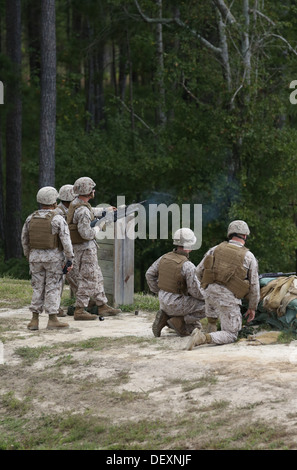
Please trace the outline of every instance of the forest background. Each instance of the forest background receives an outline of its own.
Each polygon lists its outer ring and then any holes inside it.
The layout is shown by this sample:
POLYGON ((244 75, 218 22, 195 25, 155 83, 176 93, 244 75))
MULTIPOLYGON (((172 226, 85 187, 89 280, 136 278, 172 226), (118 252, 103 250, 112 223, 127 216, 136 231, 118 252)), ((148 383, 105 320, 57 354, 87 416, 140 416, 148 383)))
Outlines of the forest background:
MULTIPOLYGON (((145 200, 157 204, 203 204, 202 247, 191 254, 191 260, 197 265, 207 249, 225 239, 228 223, 234 219, 244 219, 252 230, 247 245, 259 260, 259 272, 296 271, 297 254, 297 108, 295 104, 294 82, 297 78, 297 2, 292 0, 206 0, 202 1, 150 0, 0 0, 0 78, 4 95, 0 108, 0 275, 29 278, 28 264, 23 255, 20 240, 22 226, 26 217, 37 208, 36 193, 41 186, 52 185, 58 189, 65 184, 72 184, 79 176, 89 176, 97 183, 94 204, 105 203, 117 205, 117 196, 125 196, 126 203, 145 200)), ((146 290, 144 273, 154 260, 173 247, 170 230, 168 240, 135 239, 135 290, 146 290)))

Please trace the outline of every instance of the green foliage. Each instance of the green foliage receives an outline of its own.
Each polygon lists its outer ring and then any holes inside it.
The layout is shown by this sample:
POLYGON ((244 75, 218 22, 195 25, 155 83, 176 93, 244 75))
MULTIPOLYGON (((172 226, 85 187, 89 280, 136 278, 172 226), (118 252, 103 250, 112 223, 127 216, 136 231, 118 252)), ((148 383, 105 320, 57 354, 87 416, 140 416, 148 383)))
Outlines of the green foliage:
MULTIPOLYGON (((231 80, 228 86, 221 61, 198 37, 203 37, 216 47, 220 46, 217 16, 211 2, 163 2, 163 18, 170 18, 177 6, 183 27, 173 22, 162 26, 164 67, 162 74, 165 93, 166 125, 160 126, 155 116, 160 97, 158 74, 156 25, 142 20, 132 0, 123 3, 115 0, 81 2, 74 0, 68 3, 57 1, 57 53, 58 65, 57 88, 56 173, 57 188, 84 175, 90 175, 97 182, 96 203, 116 204, 118 195, 124 195, 128 204, 133 201, 146 199, 150 202, 203 204, 203 241, 201 249, 192 254, 193 261, 198 263, 207 249, 225 238, 227 224, 234 218, 245 218, 251 229, 249 247, 258 258, 260 271, 294 271, 296 264, 296 174, 297 108, 290 103, 288 84, 295 79, 296 57, 281 35, 295 47, 295 7, 291 1, 284 6, 271 0, 262 5, 264 17, 250 15, 252 61, 250 83, 245 77, 241 51, 244 20, 241 2, 233 2, 231 10, 238 23, 226 26, 231 80), (86 123, 90 115, 87 109, 88 61, 104 44, 105 62, 103 73, 104 118, 99 126, 86 133, 86 123), (120 97, 120 63, 125 65, 126 85, 120 97), (84 19, 70 25, 69 19, 84 19), (86 23, 91 29, 82 29, 86 23)), ((40 84, 37 76, 27 79, 29 50, 24 41, 23 90, 23 219, 36 208, 35 194, 38 188, 39 123, 40 84)), ((136 255, 137 289, 144 290, 144 272, 154 259, 171 248, 171 240, 136 240, 136 255)), ((23 268, 15 267, 19 262, 14 261, 0 268, 0 273, 25 276, 23 268)), ((147 16, 156 17, 157 9, 154 0, 138 2, 147 16)), ((3 52, 0 56, 0 65, 5 77, 9 77, 11 69, 3 52)))

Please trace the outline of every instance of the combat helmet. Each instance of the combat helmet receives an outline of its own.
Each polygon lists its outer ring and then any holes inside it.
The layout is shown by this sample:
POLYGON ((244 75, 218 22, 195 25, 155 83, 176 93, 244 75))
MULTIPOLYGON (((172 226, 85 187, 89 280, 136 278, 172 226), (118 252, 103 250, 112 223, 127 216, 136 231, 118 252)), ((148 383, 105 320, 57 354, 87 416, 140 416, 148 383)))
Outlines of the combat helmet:
POLYGON ((228 238, 231 234, 236 234, 249 235, 250 233, 249 227, 248 226, 246 222, 242 220, 235 220, 230 223, 228 227, 227 234, 228 238))
POLYGON ((37 197, 36 195, 37 202, 43 205, 52 205, 56 203, 58 197, 58 193, 56 189, 54 187, 48 186, 44 186, 46 187, 42 187, 37 193, 37 197))
POLYGON ((93 189, 95 188, 96 184, 91 178, 87 177, 81 177, 75 181, 73 188, 74 193, 80 195, 86 195, 90 194, 93 189))
POLYGON ((173 238, 173 244, 175 245, 184 247, 186 249, 191 249, 192 246, 195 245, 196 241, 197 241, 196 237, 194 233, 191 229, 187 228, 182 228, 175 231, 173 238))
POLYGON ((75 198, 75 194, 73 190, 73 185, 65 184, 67 185, 64 185, 60 188, 58 197, 60 200, 61 201, 65 201, 70 202, 75 198))

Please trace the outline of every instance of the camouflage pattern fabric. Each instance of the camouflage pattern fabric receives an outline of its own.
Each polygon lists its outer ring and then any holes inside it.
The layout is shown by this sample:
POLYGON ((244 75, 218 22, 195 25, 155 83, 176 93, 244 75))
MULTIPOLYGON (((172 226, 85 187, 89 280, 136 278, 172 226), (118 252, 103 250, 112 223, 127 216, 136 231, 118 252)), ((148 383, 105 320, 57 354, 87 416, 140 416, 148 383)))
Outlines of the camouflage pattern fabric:
POLYGON ((182 276, 185 278, 189 295, 177 294, 164 291, 159 289, 158 284, 158 279, 159 265, 162 257, 161 257, 155 261, 146 272, 146 279, 149 287, 152 292, 158 295, 160 305, 160 309, 170 316, 183 316, 186 324, 192 324, 205 317, 205 307, 204 296, 198 279, 196 275, 196 266, 189 260, 184 263, 182 269, 182 276))
MULTIPOLYGON (((95 238, 95 230, 90 226, 91 220, 91 214, 89 209, 85 206, 81 206, 75 210, 73 218, 73 223, 77 225, 79 233, 86 241, 82 243, 74 244, 74 258, 73 269, 70 276, 70 284, 72 279, 77 284, 76 297, 76 307, 87 307, 91 296, 98 306, 108 303, 104 290, 104 282, 102 272, 98 263, 97 250, 97 244, 95 238)), ((101 215, 103 208, 92 208, 93 212, 95 216, 101 215)), ((76 200, 75 198, 74 205, 76 200)))
MULTIPOLYGON (((218 344, 225 344, 235 342, 242 327, 242 318, 241 309, 242 301, 236 298, 230 290, 219 284, 214 283, 209 285, 204 291, 205 301, 205 309, 206 317, 219 318, 221 326, 221 331, 210 333, 213 343, 218 344)), ((250 251, 247 251, 242 265, 247 269, 247 276, 250 283, 250 289, 248 297, 248 308, 256 311, 260 298, 260 290, 258 272, 258 264, 256 259, 250 251)), ((204 263, 205 257, 214 252, 215 246, 207 252, 202 260, 197 267, 197 273, 198 279, 202 279, 204 268, 204 263)), ((228 243, 237 244, 240 248, 240 243, 232 241, 228 243)))
MULTIPOLYGON (((51 224, 53 234, 58 234, 63 246, 63 252, 57 248, 44 250, 40 249, 30 249, 29 240, 29 223, 33 214, 31 214, 26 220, 22 230, 21 240, 24 253, 29 262, 31 278, 31 282, 33 290, 32 300, 29 308, 33 312, 41 313, 44 309, 47 314, 58 314, 62 289, 63 278, 62 269, 66 259, 72 260, 74 255, 68 226, 64 218, 58 214, 53 217, 51 224)), ((49 210, 43 209, 39 211, 39 217, 45 217, 49 210)))

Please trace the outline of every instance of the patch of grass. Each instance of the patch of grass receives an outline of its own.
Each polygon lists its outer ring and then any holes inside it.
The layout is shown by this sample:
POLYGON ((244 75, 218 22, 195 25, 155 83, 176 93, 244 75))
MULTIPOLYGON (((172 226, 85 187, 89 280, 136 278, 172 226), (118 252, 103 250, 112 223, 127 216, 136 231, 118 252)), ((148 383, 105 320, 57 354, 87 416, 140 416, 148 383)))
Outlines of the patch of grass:
POLYGON ((5 277, 0 279, 0 308, 10 308, 12 309, 21 308, 29 304, 30 304, 32 295, 32 288, 29 280, 21 280, 5 277))
POLYGON ((72 355, 70 354, 61 356, 56 360, 55 365, 59 367, 70 366, 79 364, 79 361, 74 359, 72 355))
POLYGON ((22 450, 159 450, 167 449, 210 450, 269 450, 276 449, 283 450, 289 447, 286 443, 286 433, 284 429, 261 421, 255 422, 251 421, 248 426, 236 425, 237 417, 231 413, 223 419, 219 418, 217 414, 192 415, 172 416, 168 415, 166 419, 150 420, 134 419, 114 424, 104 416, 95 416, 91 409, 84 413, 77 411, 45 415, 39 418, 28 418, 12 416, 2 421, 0 427, 0 449, 5 450, 17 449, 22 450))
MULTIPOLYGON (((0 278, 0 308, 11 308, 15 309, 25 307, 31 303, 32 293, 32 288, 30 280, 16 279, 8 277, 0 278)), ((130 305, 121 305, 120 308, 126 312, 132 312, 138 310, 151 311, 151 312, 159 310, 159 304, 158 297, 153 295, 142 293, 134 293, 134 303, 130 305)), ((68 285, 65 285, 63 291, 61 302, 63 306, 73 305, 75 299, 70 296, 70 290, 68 285)))
POLYGON ((189 380, 183 382, 182 387, 183 392, 187 392, 195 389, 198 388, 208 387, 209 385, 213 385, 217 382, 217 378, 213 376, 207 374, 196 380, 189 381, 189 380))
POLYGON ((47 352, 54 348, 49 346, 31 347, 26 347, 28 346, 24 347, 20 347, 15 350, 15 354, 16 354, 22 358, 27 365, 32 364, 40 358, 40 356, 44 355, 47 352))
POLYGON ((123 311, 128 312, 136 311, 138 310, 142 310, 151 312, 155 312, 159 310, 159 302, 158 297, 153 295, 142 293, 135 293, 134 296, 134 303, 131 305, 121 305, 120 307, 123 311))
POLYGON ((285 442, 285 437, 286 433, 280 426, 272 427, 264 422, 258 421, 248 426, 238 426, 227 436, 223 438, 210 441, 204 449, 221 450, 259 450, 263 449, 270 450, 276 449, 287 450, 288 448, 285 442))
POLYGON ((0 400, 2 405, 3 406, 8 410, 10 411, 17 412, 18 415, 22 415, 26 413, 28 411, 29 403, 30 400, 26 397, 25 400, 21 400, 15 397, 15 393, 12 391, 5 393, 1 396, 0 400))

